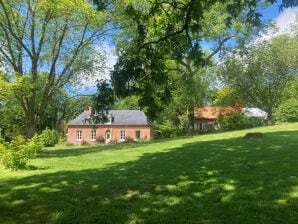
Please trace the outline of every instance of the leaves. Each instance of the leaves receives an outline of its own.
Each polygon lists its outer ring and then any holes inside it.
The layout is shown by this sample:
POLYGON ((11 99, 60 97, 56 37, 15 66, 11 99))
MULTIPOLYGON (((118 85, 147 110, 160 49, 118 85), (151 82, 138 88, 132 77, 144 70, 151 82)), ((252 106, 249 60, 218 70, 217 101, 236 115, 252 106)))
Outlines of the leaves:
POLYGON ((283 101, 283 93, 284 91, 294 79, 297 75, 296 71, 298 67, 297 60, 297 56, 292 49, 297 49, 297 41, 293 41, 297 38, 289 35, 281 35, 270 40, 266 40, 258 42, 253 45, 247 46, 236 50, 234 54, 229 56, 220 67, 220 72, 223 79, 226 84, 234 88, 238 92, 242 94, 242 99, 246 101, 246 103, 263 109, 268 112, 269 119, 272 119, 272 111, 283 101))
MULTIPOLYGON (((13 94, 16 98, 15 103, 18 103, 23 109, 27 126, 28 136, 32 137, 37 130, 42 130, 44 127, 47 113, 47 108, 56 96, 65 86, 73 83, 83 76, 92 76, 94 71, 96 61, 94 55, 94 44, 98 44, 105 34, 108 29, 107 24, 110 19, 106 10, 96 11, 93 6, 88 1, 76 0, 59 0, 47 1, 43 0, 21 1, 22 0, 14 1, 2 0, 0 4, 0 41, 2 44, 0 51, 1 57, 8 66, 10 71, 13 71, 10 80, 5 85, 9 85, 7 89, 14 90, 4 94, 13 94)), ((2 81, 0 85, 4 85, 2 81)))

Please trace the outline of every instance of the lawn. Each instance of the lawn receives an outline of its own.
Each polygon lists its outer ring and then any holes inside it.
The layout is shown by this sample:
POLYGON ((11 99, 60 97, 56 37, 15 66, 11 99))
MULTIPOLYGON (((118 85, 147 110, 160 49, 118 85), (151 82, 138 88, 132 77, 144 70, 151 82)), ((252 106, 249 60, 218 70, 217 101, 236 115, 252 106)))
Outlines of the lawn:
POLYGON ((298 223, 298 123, 248 130, 156 141, 149 143, 136 143, 87 147, 59 147, 47 149, 31 162, 32 169, 12 172, 0 167, 0 223, 140 223, 177 223, 216 224, 222 223, 231 224, 265 224, 298 223), (264 132, 264 138, 243 139, 246 132, 264 132))

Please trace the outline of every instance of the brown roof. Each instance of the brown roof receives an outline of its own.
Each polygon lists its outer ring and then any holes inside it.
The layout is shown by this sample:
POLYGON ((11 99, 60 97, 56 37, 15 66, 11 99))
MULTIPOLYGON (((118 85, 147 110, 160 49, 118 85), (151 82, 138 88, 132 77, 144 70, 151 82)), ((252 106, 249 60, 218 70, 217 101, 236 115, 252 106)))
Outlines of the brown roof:
POLYGON ((236 113, 239 113, 239 110, 235 108, 230 106, 224 107, 207 106, 205 107, 195 108, 194 111, 194 117, 197 119, 217 119, 220 115, 224 115, 236 113))

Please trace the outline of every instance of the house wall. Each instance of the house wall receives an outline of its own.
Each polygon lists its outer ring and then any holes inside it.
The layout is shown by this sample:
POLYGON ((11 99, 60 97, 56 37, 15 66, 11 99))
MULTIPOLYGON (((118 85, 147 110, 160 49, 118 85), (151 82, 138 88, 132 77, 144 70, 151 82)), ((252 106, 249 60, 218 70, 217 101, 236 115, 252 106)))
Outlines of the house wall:
POLYGON ((102 125, 95 128, 93 127, 95 126, 88 126, 84 125, 84 126, 68 126, 67 142, 76 145, 80 145, 84 142, 86 142, 90 144, 95 144, 97 141, 102 140, 100 141, 105 141, 105 133, 110 130, 111 137, 111 141, 121 142, 120 137, 120 133, 122 130, 126 132, 125 133, 126 140, 128 139, 133 140, 137 140, 135 137, 135 133, 136 131, 140 131, 140 139, 149 139, 153 138, 153 131, 152 127, 148 125, 148 126, 143 125, 141 126, 126 126, 118 125, 120 126, 102 125), (91 131, 93 130, 96 129, 96 141, 91 141, 91 131), (82 139, 78 141, 76 138, 77 132, 77 131, 81 131, 82 133, 82 139))
POLYGON ((195 119, 194 124, 196 130, 219 130, 221 129, 220 124, 215 120, 217 119, 195 119))

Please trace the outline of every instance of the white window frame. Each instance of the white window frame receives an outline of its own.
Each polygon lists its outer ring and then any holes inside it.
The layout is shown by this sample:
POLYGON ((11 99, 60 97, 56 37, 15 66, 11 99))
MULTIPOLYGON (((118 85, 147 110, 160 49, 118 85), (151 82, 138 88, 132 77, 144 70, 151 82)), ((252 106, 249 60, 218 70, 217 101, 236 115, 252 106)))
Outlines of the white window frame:
POLYGON ((140 130, 136 130, 135 133, 135 139, 137 140, 141 138, 141 131, 140 130), (138 134, 137 135, 137 133, 138 133, 138 134))
POLYGON ((76 131, 76 141, 82 141, 82 132, 83 131, 80 130, 76 131))
POLYGON ((121 130, 120 133, 120 141, 125 141, 126 139, 126 134, 125 130, 121 130))
POLYGON ((96 130, 91 130, 91 134, 90 138, 91 136, 90 140, 92 141, 96 141, 96 130))
POLYGON ((112 124, 113 118, 114 117, 110 114, 107 115, 107 120, 105 124, 112 124))

